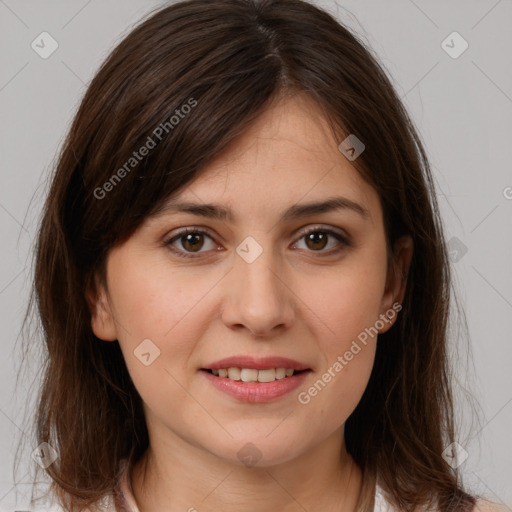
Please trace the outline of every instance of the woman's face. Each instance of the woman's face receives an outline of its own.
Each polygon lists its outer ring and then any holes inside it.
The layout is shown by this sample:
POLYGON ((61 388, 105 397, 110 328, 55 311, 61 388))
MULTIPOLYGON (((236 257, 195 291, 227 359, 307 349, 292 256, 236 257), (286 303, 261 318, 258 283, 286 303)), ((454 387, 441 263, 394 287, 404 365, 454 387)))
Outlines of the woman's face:
MULTIPOLYGON (((135 386, 142 398, 152 444, 183 442, 240 465, 251 459, 261 466, 288 461, 314 448, 331 436, 342 435, 343 425, 360 400, 372 370, 376 345, 375 329, 382 333, 392 325, 404 290, 402 281, 387 272, 386 244, 381 207, 376 191, 362 180, 342 152, 312 102, 304 96, 282 101, 262 115, 249 131, 210 165, 200 177, 173 198, 173 203, 214 204, 216 209, 205 207, 195 213, 170 207, 146 221, 128 241, 111 250, 107 263, 107 296, 101 288, 92 323, 95 334, 105 340, 118 340, 135 386), (336 198, 347 207, 304 208, 311 203, 322 203, 336 198), (229 377, 216 376, 205 369, 239 368, 247 371, 229 370, 229 377), (270 368, 307 369, 296 376, 282 378, 282 371, 270 368), (218 362, 228 357, 253 358, 258 361, 218 362), (236 378, 274 380, 270 382, 244 382, 236 378), (296 362, 267 360, 282 357, 296 362)), ((411 246, 397 256, 408 267, 411 246)))

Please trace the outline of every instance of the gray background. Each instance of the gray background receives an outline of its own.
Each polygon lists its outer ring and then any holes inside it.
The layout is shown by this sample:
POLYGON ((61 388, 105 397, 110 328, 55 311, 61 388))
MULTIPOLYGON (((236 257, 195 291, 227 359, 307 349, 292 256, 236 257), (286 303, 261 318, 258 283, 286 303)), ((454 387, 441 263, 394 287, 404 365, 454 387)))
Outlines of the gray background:
MULTIPOLYGON (((512 169, 510 151, 512 140, 512 0, 451 1, 397 0, 383 2, 378 0, 325 2, 319 2, 367 41, 385 67, 425 141, 437 183, 439 201, 451 249, 457 289, 468 322, 473 364, 467 364, 463 338, 459 343, 457 394, 467 387, 480 403, 482 419, 471 435, 459 439, 468 456, 461 468, 470 489, 498 502, 512 506, 511 466, 512 384, 510 365, 512 358, 512 169), (468 49, 457 58, 450 57, 440 44, 455 30, 469 43, 468 49)), ((46 0, 0 0, 1 63, 0 68, 1 146, 0 228, 1 232, 0 273, 0 314, 3 354, 0 365, 0 511, 26 507, 27 475, 21 474, 16 497, 12 471, 15 444, 22 435, 30 447, 22 457, 23 465, 30 462, 31 441, 23 413, 27 403, 30 411, 33 395, 27 389, 27 383, 39 374, 36 361, 15 394, 16 375, 20 359, 18 336, 30 285, 31 246, 49 172, 78 103, 98 66, 134 23, 162 2, 134 0, 46 0), (60 46, 46 61, 30 47, 33 40, 43 31, 48 31, 60 46)), ((471 423, 472 409, 461 400, 457 408, 465 413, 461 420, 464 428, 471 423)), ((455 52, 462 47, 456 39, 450 44, 455 52)))

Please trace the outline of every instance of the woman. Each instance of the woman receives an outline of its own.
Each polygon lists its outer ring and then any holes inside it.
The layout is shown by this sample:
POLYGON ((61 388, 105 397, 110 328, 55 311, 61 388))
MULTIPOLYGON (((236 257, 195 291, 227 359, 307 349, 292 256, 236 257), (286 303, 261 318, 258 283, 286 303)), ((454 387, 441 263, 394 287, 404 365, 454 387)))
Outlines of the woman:
POLYGON ((36 254, 35 297, 44 330, 48 363, 36 418, 41 465, 52 480, 52 490, 63 510, 199 511, 328 510, 480 510, 486 504, 466 492, 451 454, 457 453, 446 339, 450 282, 449 264, 428 162, 418 135, 383 70, 359 41, 325 11, 299 0, 189 0, 164 7, 138 26, 112 52, 88 88, 61 153, 42 218, 36 254))

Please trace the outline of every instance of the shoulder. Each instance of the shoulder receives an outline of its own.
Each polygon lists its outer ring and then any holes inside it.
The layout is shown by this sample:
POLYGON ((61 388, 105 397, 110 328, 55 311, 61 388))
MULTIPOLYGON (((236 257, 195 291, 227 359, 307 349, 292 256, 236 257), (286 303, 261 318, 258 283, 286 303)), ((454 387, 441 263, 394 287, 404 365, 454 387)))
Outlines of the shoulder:
POLYGON ((473 512, 506 512, 510 511, 510 508, 502 504, 492 502, 481 498, 477 499, 477 500, 473 509, 473 512))
MULTIPOLYGON (((490 501, 480 497, 476 499, 476 502, 471 512, 511 512, 512 508, 502 504, 490 501)), ((376 486, 375 501, 373 512, 394 512, 394 508, 392 508, 387 498, 387 495, 378 483, 376 486)))

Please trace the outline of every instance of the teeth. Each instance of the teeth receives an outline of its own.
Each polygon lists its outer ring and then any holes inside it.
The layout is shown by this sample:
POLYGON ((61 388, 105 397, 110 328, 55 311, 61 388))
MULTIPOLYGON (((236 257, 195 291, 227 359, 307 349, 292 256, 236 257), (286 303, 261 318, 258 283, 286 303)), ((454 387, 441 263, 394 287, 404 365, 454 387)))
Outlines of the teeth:
POLYGON ((276 378, 276 374, 275 369, 268 369, 264 370, 259 370, 257 373, 257 378, 258 382, 272 382, 277 379, 276 378))
POLYGON ((286 377, 286 369, 284 368, 277 368, 275 371, 275 375, 276 379, 282 379, 286 377))
POLYGON ((258 374, 259 374, 258 370, 254 369, 250 369, 243 368, 240 372, 240 377, 243 382, 257 382, 258 380, 258 374))
POLYGON ((227 375, 229 379, 236 380, 236 381, 241 380, 241 372, 240 368, 238 368, 232 367, 227 370, 227 375))
POLYGON ((282 379, 286 377, 290 377, 295 373, 294 369, 278 368, 261 370, 245 368, 230 367, 226 369, 215 369, 211 370, 213 374, 219 377, 226 378, 237 381, 250 382, 260 382, 264 383, 282 379))

